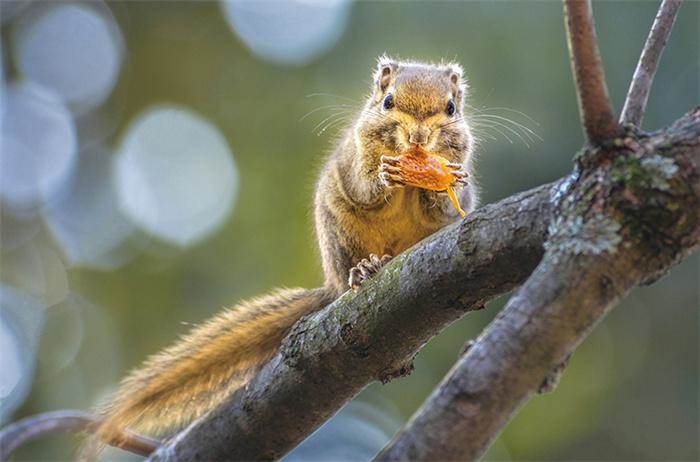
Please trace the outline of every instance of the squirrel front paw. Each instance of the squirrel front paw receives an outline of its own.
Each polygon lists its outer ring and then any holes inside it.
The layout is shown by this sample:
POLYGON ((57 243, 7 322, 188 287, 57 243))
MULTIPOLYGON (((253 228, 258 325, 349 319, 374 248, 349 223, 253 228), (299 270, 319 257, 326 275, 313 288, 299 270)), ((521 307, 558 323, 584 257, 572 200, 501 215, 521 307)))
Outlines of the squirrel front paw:
POLYGON ((389 188, 402 187, 406 185, 399 162, 400 162, 399 156, 384 156, 380 156, 379 177, 381 182, 389 188))
POLYGON ((348 283, 353 290, 357 290, 363 282, 369 279, 383 266, 393 258, 389 255, 384 255, 380 258, 375 254, 370 254, 369 259, 363 259, 354 267, 350 269, 348 283))
POLYGON ((452 175, 456 178, 455 183, 463 186, 467 185, 469 176, 468 172, 464 169, 464 165, 457 163, 446 163, 445 165, 449 170, 452 175))

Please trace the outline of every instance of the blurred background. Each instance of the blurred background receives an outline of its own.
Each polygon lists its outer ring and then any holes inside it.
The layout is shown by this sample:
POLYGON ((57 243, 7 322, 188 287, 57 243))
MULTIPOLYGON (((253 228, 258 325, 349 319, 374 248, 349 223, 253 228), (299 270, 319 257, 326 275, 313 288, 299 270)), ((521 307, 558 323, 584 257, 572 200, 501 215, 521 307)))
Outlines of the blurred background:
MULTIPOLYGON (((350 0, 292 0, 283 2, 199 1, 40 2, 0 1, 2 119, 0 165, 2 264, 0 291, 0 418, 2 424, 33 413, 64 408, 87 408, 108 394, 127 370, 221 308, 280 285, 314 287, 322 283, 310 207, 316 171, 368 91, 376 57, 384 52, 405 58, 461 61, 472 88, 469 103, 481 141, 476 167, 485 203, 561 177, 571 169, 573 155, 583 144, 567 53, 560 2, 354 2, 350 0)), ((531 400, 485 456, 487 460, 698 460, 698 257, 696 253, 653 286, 635 290, 593 333, 576 353, 556 393, 531 400)), ((385 386, 374 384, 291 455, 288 460, 368 460, 416 409, 453 363, 465 341, 476 336, 502 306, 504 298, 454 324, 419 353, 413 375, 385 386)), ((643 127, 654 130, 670 122, 699 102, 700 3, 685 1, 656 78, 643 127)), ((640 51, 659 4, 655 1, 596 2, 593 7, 611 96, 620 109, 640 51)), ((15 455, 16 460, 69 460, 77 439, 61 436, 31 444, 15 455)), ((130 457, 114 449, 106 457, 117 459, 130 457)))

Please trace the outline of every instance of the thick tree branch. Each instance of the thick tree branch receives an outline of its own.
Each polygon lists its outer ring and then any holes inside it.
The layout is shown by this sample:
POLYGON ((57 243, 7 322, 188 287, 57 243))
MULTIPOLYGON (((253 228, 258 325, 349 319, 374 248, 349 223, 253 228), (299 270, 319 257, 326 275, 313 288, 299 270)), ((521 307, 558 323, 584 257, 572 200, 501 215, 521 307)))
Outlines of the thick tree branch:
POLYGON ((428 238, 407 252, 395 258, 357 293, 349 292, 323 310, 301 320, 286 339, 281 349, 248 386, 239 390, 214 411, 192 425, 155 453, 150 460, 263 460, 277 459, 296 445, 372 381, 388 379, 411 372, 411 358, 428 340, 469 311, 480 308, 490 299, 511 289, 524 280, 536 266, 543 253, 542 246, 550 218, 552 185, 546 185, 480 209, 461 221, 428 238))
MULTIPOLYGON (((150 460, 261 460, 278 458, 302 440, 370 382, 410 374, 412 358, 422 345, 453 321, 522 282, 541 257, 554 202, 574 197, 560 212, 565 222, 556 221, 547 254, 532 276, 409 425, 377 458, 381 460, 478 458, 512 415, 530 397, 548 371, 572 351, 608 309, 635 284, 653 278, 698 244, 698 141, 700 134, 697 111, 642 146, 636 141, 610 148, 608 142, 623 133, 615 121, 600 61, 589 0, 565 0, 566 23, 582 123, 592 149, 578 161, 581 173, 485 207, 396 258, 357 294, 349 293, 321 311, 298 322, 279 351, 252 382, 151 455, 150 460), (608 190, 587 196, 607 173, 605 186, 622 184, 623 192, 608 190), (652 200, 636 197, 652 188, 665 192, 652 200), (446 437, 467 430, 473 439, 446 437), (632 238, 634 246, 616 246, 632 238), (658 217, 668 220, 659 228, 658 217)), ((9 452, 27 440, 58 431, 90 430, 96 418, 80 413, 18 423, 0 432, 0 442, 11 441, 9 452)), ((150 453, 158 442, 129 434, 120 447, 143 455, 150 453)), ((649 38, 644 52, 655 53, 649 84, 661 50, 667 34, 659 25, 661 37, 649 38)), ((648 87, 640 109, 644 111, 648 87)))
MULTIPOLYGON (((572 352, 616 301, 635 285, 653 280, 681 257, 697 247, 700 240, 698 209, 700 205, 700 112, 697 108, 666 131, 652 137, 628 138, 607 151, 588 153, 578 158, 584 179, 572 182, 557 212, 545 257, 533 274, 477 342, 473 342, 468 353, 452 370, 405 427, 375 460, 474 460, 481 456, 516 412, 540 387, 545 374, 571 356, 572 352), (623 147, 622 157, 615 157, 616 149, 623 147), (668 182, 676 177, 673 187, 668 182)), ((654 74, 680 5, 680 0, 663 0, 631 83, 621 121, 638 125, 642 119, 654 74)), ((583 3, 565 2, 571 50, 573 23, 582 22, 569 7, 585 9, 583 3)), ((574 73, 578 82, 579 72, 574 65, 574 73)))
POLYGON ((612 139, 621 134, 621 130, 616 120, 606 85, 604 72, 598 48, 593 16, 590 0, 564 0, 564 11, 568 45, 576 88, 581 120, 588 142, 596 145, 612 139))
MULTIPOLYGON (((277 458, 293 447, 368 384, 377 379, 384 381, 410 373, 412 357, 428 340, 469 311, 481 308, 487 301, 512 289, 529 275, 543 254, 543 244, 552 208, 551 195, 556 193, 556 184, 549 184, 508 198, 480 209, 465 219, 432 236, 395 259, 357 293, 351 292, 320 312, 298 323, 280 352, 250 385, 233 396, 216 411, 182 435, 155 456, 153 460, 192 459, 244 459, 255 460, 277 458)), ((80 411, 60 411, 28 418, 7 427, 0 434, 4 458, 26 441, 55 433, 89 431, 98 418, 80 411)), ((158 445, 157 441, 130 434, 124 440, 127 446, 114 445, 141 455, 149 455, 158 445)))
MULTIPOLYGON (((383 380, 409 372, 410 357, 428 340, 455 319, 523 281, 541 256, 541 243, 552 212, 552 203, 572 195, 567 186, 580 183, 569 176, 553 186, 544 186, 484 208, 431 237, 397 258, 356 294, 348 293, 325 309, 298 322, 278 353, 246 388, 237 391, 212 412, 196 422, 154 453, 149 460, 269 460, 279 458, 303 439, 373 380, 383 380)), ((643 146, 661 152, 671 144, 671 150, 665 153, 676 161, 660 156, 636 157, 622 149, 594 148, 578 160, 581 172, 596 171, 598 165, 613 166, 621 162, 622 179, 602 183, 620 188, 628 181, 630 186, 609 196, 626 199, 625 206, 639 207, 634 228, 641 237, 657 229, 664 207, 649 207, 644 198, 635 199, 638 185, 677 183, 674 171, 683 167, 683 173, 694 172, 695 184, 700 184, 697 174, 698 115, 698 111, 643 146)), ((541 381, 548 370, 569 351, 571 344, 553 343, 552 349, 538 350, 522 364, 542 363, 518 379, 517 363, 487 397, 485 403, 500 412, 490 412, 482 423, 483 439, 473 453, 483 450, 500 427, 541 381), (516 383, 513 401, 506 396, 500 406, 497 391, 516 383)), ((571 239, 572 247, 586 249, 605 244, 605 227, 571 239)), ((672 248, 677 256, 696 245, 696 240, 676 243, 671 236, 655 251, 665 252, 672 248)), ((604 312, 631 283, 621 279, 620 286, 598 302, 590 302, 604 312)), ((487 362, 489 373, 496 373, 504 359, 496 347, 493 365, 485 355, 486 347, 477 349, 487 362)), ((644 268, 665 269, 667 265, 654 254, 646 254, 644 268)), ((606 196, 602 195, 572 201, 595 210, 606 196)), ((673 215, 667 222, 697 225, 687 216, 673 215)), ((668 205, 668 212, 685 210, 686 202, 668 205)), ((510 345, 497 329, 492 341, 510 345)), ((558 309, 559 303, 553 297, 543 310, 558 309)), ((568 338, 563 334, 547 332, 561 343, 568 338)), ((582 313, 592 324, 597 318, 583 309, 582 313)), ((700 191, 691 190, 696 202, 700 191)), ((615 282, 616 273, 606 277, 615 282)), ((691 210, 697 215, 698 202, 691 210)), ((474 427, 465 434, 475 435, 474 427)))
MULTIPOLYGON (((371 381, 408 373, 410 358, 428 340, 448 324, 523 281, 543 254, 542 246, 553 211, 553 204, 571 196, 570 189, 575 177, 571 175, 552 185, 545 185, 485 207, 458 223, 429 238, 399 257, 357 293, 349 293, 322 311, 302 320, 288 337, 280 352, 246 388, 238 391, 216 410, 195 423, 154 454, 151 460, 257 460, 277 458, 299 442, 371 381)), ((648 184, 663 188, 674 181, 676 168, 695 172, 693 194, 698 195, 698 119, 700 110, 690 116, 694 123, 683 121, 668 130, 676 134, 672 141, 663 132, 641 148, 675 156, 683 149, 689 152, 690 160, 677 159, 671 163, 661 157, 648 156, 637 159, 597 149, 597 163, 612 164, 622 162, 628 170, 618 172, 631 187, 648 184)), ((637 215, 635 229, 640 236, 654 231, 662 214, 643 211, 637 215)), ((665 235, 663 245, 654 252, 672 249, 678 257, 694 245, 692 240, 674 241, 674 235, 665 235)), ((666 222, 686 226, 697 223, 699 218, 671 216, 666 222)), ((619 194, 635 206, 646 204, 635 199, 635 191, 628 188, 619 194)), ((559 353, 544 362, 549 366, 531 369, 539 381, 559 353)), ((666 268, 653 254, 645 257, 658 271, 666 268)), ((581 238, 572 241, 575 248, 592 245, 581 238)), ((682 209, 678 204, 669 203, 667 209, 671 211, 682 209)), ((570 203, 598 204, 587 199, 570 203)), ((579 160, 582 166, 591 161, 589 156, 579 160)), ((641 147, 633 141, 626 146, 641 147)), ((584 237, 598 236, 597 231, 584 237)))
POLYGON ((632 79, 623 108, 620 123, 640 126, 643 119, 650 90, 659 61, 676 19, 681 0, 663 0, 661 4, 643 49, 632 79))
POLYGON ((634 286, 654 280, 700 244, 700 109, 696 109, 667 130, 606 150, 590 150, 579 159, 580 173, 557 207, 557 218, 552 227, 545 256, 532 275, 392 442, 376 457, 378 461, 415 460, 477 460, 520 407, 536 392, 548 372, 570 355, 602 317, 634 286))
MULTIPOLYGON (((99 418, 86 412, 74 410, 63 410, 43 413, 20 420, 0 430, 0 460, 5 460, 17 449, 25 443, 32 440, 59 433, 75 433, 85 431, 89 432, 100 422, 99 418)), ((138 455, 147 456, 158 447, 160 442, 125 431, 119 440, 114 442, 114 446, 138 455)))

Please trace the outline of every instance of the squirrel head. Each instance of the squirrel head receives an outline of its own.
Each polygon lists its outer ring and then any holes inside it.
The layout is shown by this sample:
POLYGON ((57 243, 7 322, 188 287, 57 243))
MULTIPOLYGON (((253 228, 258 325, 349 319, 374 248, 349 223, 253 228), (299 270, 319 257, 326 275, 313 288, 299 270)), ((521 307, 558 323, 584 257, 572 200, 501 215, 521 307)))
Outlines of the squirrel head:
POLYGON ((461 67, 456 63, 432 64, 397 61, 387 57, 380 57, 374 75, 372 92, 361 114, 356 127, 356 133, 364 148, 376 151, 403 153, 413 148, 418 147, 441 154, 451 159, 461 161, 471 152, 473 141, 468 120, 464 117, 463 108, 467 87, 461 67))

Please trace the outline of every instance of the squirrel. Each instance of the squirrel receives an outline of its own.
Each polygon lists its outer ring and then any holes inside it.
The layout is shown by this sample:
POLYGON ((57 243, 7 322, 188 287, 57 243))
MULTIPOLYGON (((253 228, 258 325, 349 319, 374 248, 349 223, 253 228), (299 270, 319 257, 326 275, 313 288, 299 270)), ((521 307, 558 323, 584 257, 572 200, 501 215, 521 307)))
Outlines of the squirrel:
POLYGON ((471 176, 474 139, 463 107, 467 89, 461 67, 454 63, 431 64, 400 61, 384 56, 379 58, 369 97, 355 120, 325 162, 316 186, 315 201, 315 226, 325 279, 323 286, 315 289, 281 289, 227 309, 195 328, 176 343, 151 357, 124 379, 115 395, 98 412, 103 419, 83 454, 95 453, 104 444, 117 440, 124 429, 163 437, 212 409, 228 395, 246 384, 275 353, 292 326, 303 316, 325 307, 349 288, 356 289, 396 255, 459 217, 446 194, 402 184, 397 155, 418 148, 434 152, 447 159, 458 182, 457 186, 461 206, 469 214, 477 203, 477 189, 471 176))

